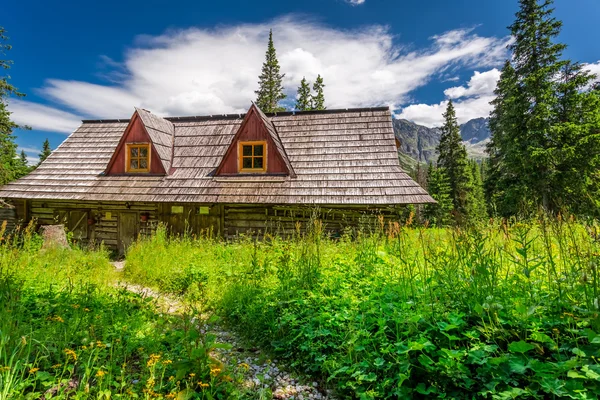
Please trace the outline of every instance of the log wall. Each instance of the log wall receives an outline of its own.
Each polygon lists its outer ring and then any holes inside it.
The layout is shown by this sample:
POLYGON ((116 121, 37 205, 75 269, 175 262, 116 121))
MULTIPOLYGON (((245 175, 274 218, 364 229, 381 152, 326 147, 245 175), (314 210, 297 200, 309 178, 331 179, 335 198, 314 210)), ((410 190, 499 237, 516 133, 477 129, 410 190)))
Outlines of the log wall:
MULTIPOLYGON (((325 232, 333 236, 341 236, 348 227, 369 230, 379 229, 381 215, 386 220, 398 221, 398 210, 393 208, 343 207, 320 208, 305 206, 255 205, 251 204, 197 204, 175 203, 121 202, 72 202, 53 200, 16 200, 12 202, 18 218, 26 222, 32 218, 40 225, 50 225, 63 223, 70 229, 74 230, 74 224, 85 214, 85 228, 80 240, 82 244, 98 244, 103 243, 109 248, 122 251, 120 247, 121 231, 126 229, 119 225, 119 213, 136 213, 136 226, 132 229, 138 235, 145 236, 152 235, 159 223, 164 223, 171 235, 181 235, 185 233, 193 235, 210 235, 230 240, 245 235, 263 237, 267 234, 287 238, 299 232, 303 234, 315 219, 322 221, 322 227, 325 232)), ((82 232, 80 224, 74 231, 82 232)))

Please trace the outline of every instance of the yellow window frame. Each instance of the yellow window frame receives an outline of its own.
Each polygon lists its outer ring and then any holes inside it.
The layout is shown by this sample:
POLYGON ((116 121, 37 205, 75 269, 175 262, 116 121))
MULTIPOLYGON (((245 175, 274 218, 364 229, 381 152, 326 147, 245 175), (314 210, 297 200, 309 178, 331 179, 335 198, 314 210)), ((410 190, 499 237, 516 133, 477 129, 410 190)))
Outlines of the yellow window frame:
POLYGON ((150 172, 151 158, 151 151, 149 143, 126 143, 126 152, 125 169, 127 173, 146 173, 150 172), (138 162, 138 166, 140 165, 140 161, 147 158, 147 168, 131 168, 131 161, 136 158, 138 162), (142 157, 140 154, 140 149, 146 149, 147 157, 142 157), (133 148, 137 148, 137 156, 132 158, 131 153, 133 148))
POLYGON ((265 173, 267 170, 267 141, 238 141, 238 171, 242 173, 265 173), (263 158, 262 168, 244 168, 243 163, 244 159, 252 159, 252 165, 254 165, 254 160, 258 158, 263 158), (243 156, 243 146, 252 146, 252 156, 243 156), (259 156, 254 155, 255 153, 255 146, 263 145, 263 154, 259 156))

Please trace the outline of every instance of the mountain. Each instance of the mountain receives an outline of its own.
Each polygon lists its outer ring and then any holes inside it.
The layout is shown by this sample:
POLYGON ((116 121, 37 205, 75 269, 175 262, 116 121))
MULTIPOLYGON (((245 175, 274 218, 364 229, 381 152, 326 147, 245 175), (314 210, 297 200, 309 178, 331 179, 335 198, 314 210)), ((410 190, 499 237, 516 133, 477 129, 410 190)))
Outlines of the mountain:
MULTIPOLYGON (((425 163, 435 162, 437 158, 437 154, 435 150, 439 143, 441 132, 440 128, 429 128, 404 119, 394 119, 393 124, 395 135, 400 141, 401 145, 400 152, 400 160, 402 165, 412 171, 418 162, 425 163)), ((475 118, 461 125, 461 135, 470 157, 477 159, 486 158, 485 149, 491 135, 488 118, 475 118)))

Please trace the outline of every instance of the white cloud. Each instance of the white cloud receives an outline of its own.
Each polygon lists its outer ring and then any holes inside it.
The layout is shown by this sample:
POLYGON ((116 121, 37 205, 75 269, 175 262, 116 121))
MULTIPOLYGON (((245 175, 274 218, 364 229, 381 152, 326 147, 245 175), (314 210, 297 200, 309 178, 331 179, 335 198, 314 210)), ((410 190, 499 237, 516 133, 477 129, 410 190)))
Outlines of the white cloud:
MULTIPOLYGON (((406 102, 410 92, 428 83, 431 79, 457 67, 480 67, 494 66, 504 59, 507 38, 480 37, 471 30, 454 30, 433 37, 430 47, 416 51, 410 51, 394 43, 394 37, 386 27, 376 26, 354 30, 339 30, 295 17, 286 17, 262 24, 247 24, 209 29, 193 28, 167 32, 158 36, 140 36, 125 54, 123 62, 118 64, 111 60, 104 66, 114 68, 118 79, 106 86, 79 81, 51 79, 39 90, 40 94, 88 118, 125 118, 130 116, 134 106, 140 106, 162 115, 200 115, 245 112, 254 98, 261 66, 264 60, 268 30, 273 27, 274 38, 288 99, 292 105, 297 86, 304 75, 311 82, 319 73, 324 77, 326 104, 329 108, 337 108, 388 105, 395 107, 406 102)), ((67 124, 61 124, 61 131, 67 131, 67 124)), ((57 129, 48 123, 47 130, 57 129)))
MULTIPOLYGON (((494 93, 495 88, 500 76, 500 71, 496 68, 481 73, 476 70, 466 86, 460 86, 448 88, 444 92, 447 98, 452 99, 456 110, 457 117, 459 124, 465 123, 472 119, 482 117, 487 117, 492 109, 490 102, 495 98, 494 93)), ((440 127, 443 123, 443 115, 449 101, 445 100, 437 104, 415 104, 404 107, 398 117, 410 120, 418 124, 430 127, 440 127)))
POLYGON ((593 74, 596 75, 596 81, 599 81, 600 83, 600 61, 596 62, 598 63, 585 64, 584 63, 583 68, 589 71, 593 74))
POLYGON ((55 132, 70 133, 76 129, 81 123, 81 118, 71 113, 59 110, 55 108, 27 101, 16 99, 9 99, 8 108, 12 114, 11 118, 19 125, 28 125, 34 129, 55 132))
POLYGON ((345 0, 352 5, 357 6, 355 5, 360 5, 365 3, 365 0, 345 0))
POLYGON ((500 77, 500 71, 497 68, 481 73, 476 70, 467 85, 467 87, 462 86, 449 88, 444 91, 444 94, 451 99, 456 99, 464 97, 487 95, 492 94, 500 77))

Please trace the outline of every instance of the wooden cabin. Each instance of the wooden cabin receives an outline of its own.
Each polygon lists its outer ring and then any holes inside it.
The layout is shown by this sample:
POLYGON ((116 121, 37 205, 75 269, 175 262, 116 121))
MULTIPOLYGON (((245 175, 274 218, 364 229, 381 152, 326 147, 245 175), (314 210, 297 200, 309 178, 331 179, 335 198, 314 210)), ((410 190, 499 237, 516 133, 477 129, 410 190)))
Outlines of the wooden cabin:
POLYGON ((211 231, 226 238, 245 233, 266 233, 286 235, 305 225, 317 206, 326 230, 337 232, 380 213, 392 219, 403 205, 434 202, 432 198, 402 170, 399 163, 390 110, 386 108, 347 109, 305 112, 287 112, 266 115, 253 104, 245 115, 234 115, 163 118, 137 107, 130 120, 86 120, 32 173, 0 188, 0 197, 13 204, 18 219, 24 222, 34 219, 41 225, 62 223, 81 241, 101 242, 122 252, 139 235, 150 235, 161 221, 174 233, 211 231))

